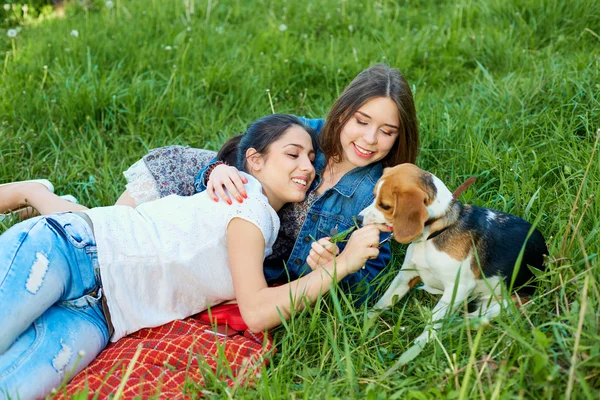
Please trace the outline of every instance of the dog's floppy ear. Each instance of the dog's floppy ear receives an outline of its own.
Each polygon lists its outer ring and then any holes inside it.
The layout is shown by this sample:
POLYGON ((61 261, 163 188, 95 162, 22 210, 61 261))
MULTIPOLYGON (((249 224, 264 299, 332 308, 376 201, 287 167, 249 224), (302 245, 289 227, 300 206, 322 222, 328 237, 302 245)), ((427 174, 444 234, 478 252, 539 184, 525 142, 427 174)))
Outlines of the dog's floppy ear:
POLYGON ((393 227, 393 234, 396 241, 405 244, 409 243, 415 238, 422 233, 424 229, 424 225, 427 220, 429 215, 424 202, 425 198, 425 194, 419 190, 410 190, 412 191, 395 194, 395 205, 393 217, 394 218, 393 227))

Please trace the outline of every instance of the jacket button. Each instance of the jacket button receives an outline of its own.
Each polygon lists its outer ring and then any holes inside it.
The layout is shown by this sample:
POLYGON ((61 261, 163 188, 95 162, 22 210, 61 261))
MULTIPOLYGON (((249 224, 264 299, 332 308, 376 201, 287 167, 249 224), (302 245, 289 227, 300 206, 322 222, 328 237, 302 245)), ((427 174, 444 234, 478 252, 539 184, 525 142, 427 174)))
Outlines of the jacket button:
POLYGON ((297 265, 300 265, 302 262, 298 257, 295 261, 296 266, 297 265))
POLYGON ((307 243, 311 240, 310 236, 306 235, 308 236, 305 236, 303 240, 305 240, 303 241, 307 243))
POLYGON ((312 222, 317 222, 319 218, 318 215, 313 215, 311 218, 312 222))

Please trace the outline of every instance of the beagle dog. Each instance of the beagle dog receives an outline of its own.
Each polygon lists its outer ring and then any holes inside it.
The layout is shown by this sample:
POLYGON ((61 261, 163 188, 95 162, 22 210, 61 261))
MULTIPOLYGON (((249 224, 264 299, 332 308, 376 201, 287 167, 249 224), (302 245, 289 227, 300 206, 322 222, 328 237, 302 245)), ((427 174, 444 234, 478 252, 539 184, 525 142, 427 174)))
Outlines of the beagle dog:
POLYGON ((402 164, 386 170, 375 185, 375 201, 358 215, 364 224, 383 223, 393 227, 393 235, 396 241, 409 245, 404 262, 398 274, 382 297, 375 305, 375 309, 385 309, 392 305, 393 296, 403 297, 408 291, 414 279, 420 277, 424 285, 423 289, 435 294, 442 294, 441 301, 433 308, 431 324, 414 342, 422 348, 429 339, 429 331, 438 329, 445 314, 453 311, 467 300, 475 300, 476 310, 468 315, 492 318, 499 314, 503 304, 501 284, 519 289, 519 294, 528 295, 535 290, 530 281, 534 277, 527 265, 544 270, 544 255, 548 253, 543 235, 528 222, 516 216, 490 209, 461 204, 438 178, 412 164, 402 164), (520 265, 516 265, 523 247, 524 249, 520 265))

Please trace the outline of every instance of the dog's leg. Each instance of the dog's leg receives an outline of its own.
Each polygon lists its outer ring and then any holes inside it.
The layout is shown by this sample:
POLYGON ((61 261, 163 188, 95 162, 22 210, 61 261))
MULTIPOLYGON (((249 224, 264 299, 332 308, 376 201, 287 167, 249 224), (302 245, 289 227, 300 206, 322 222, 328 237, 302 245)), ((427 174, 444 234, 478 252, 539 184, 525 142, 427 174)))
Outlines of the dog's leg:
POLYGON ((484 317, 490 319, 494 318, 499 315, 503 307, 507 305, 505 301, 499 302, 497 298, 491 297, 486 298, 480 299, 480 305, 477 310, 476 310, 468 314, 470 318, 475 318, 484 317))
POLYGON ((475 283, 468 285, 459 283, 455 292, 454 287, 449 287, 445 288, 444 292, 439 302, 437 303, 432 312, 431 322, 420 336, 415 339, 415 344, 424 347, 427 342, 435 335, 436 330, 442 326, 442 320, 447 314, 452 312, 464 302, 469 296, 475 286, 475 283))
POLYGON ((404 262, 397 276, 395 277, 390 286, 375 305, 374 309, 371 313, 388 308, 392 305, 393 297, 397 295, 399 299, 405 296, 410 289, 409 282, 414 278, 418 276, 415 266, 411 260, 412 249, 410 245, 404 261, 404 262))
POLYGON ((376 311, 386 309, 392 306, 392 303, 394 296, 398 296, 398 300, 405 296, 410 289, 409 283, 412 279, 419 275, 414 271, 403 271, 401 270, 395 278, 390 286, 375 305, 373 311, 376 311))

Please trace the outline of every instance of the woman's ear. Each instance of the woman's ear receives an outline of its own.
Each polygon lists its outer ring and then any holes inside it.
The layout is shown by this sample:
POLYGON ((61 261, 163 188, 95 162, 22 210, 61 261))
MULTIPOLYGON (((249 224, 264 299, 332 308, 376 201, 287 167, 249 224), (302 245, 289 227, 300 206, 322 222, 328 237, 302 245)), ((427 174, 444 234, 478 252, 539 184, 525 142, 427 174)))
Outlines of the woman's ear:
POLYGON ((252 171, 258 171, 262 169, 263 163, 263 158, 261 154, 257 152, 255 148, 249 148, 246 152, 246 158, 248 166, 252 171))

